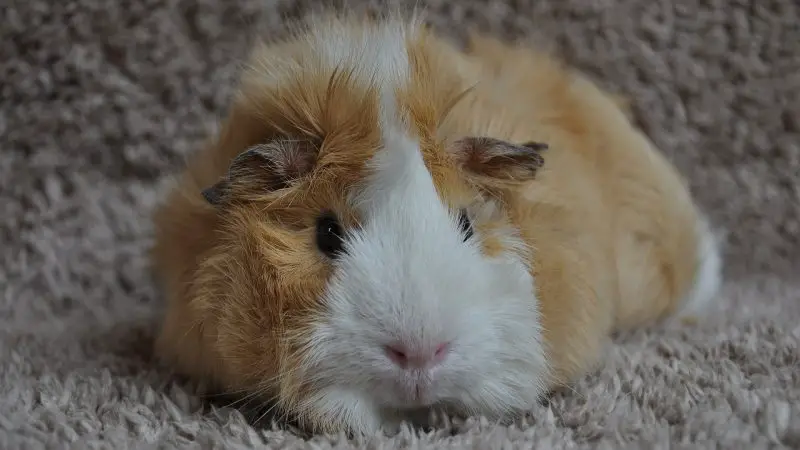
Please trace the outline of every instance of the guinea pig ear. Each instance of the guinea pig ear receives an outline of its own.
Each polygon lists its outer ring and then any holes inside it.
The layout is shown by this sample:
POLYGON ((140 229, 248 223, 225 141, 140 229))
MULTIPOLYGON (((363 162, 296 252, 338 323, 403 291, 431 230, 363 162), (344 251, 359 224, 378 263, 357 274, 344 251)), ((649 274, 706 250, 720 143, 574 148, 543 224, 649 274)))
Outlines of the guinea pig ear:
POLYGON ((547 144, 533 141, 518 144, 490 137, 465 137, 456 141, 451 145, 450 150, 464 169, 476 175, 500 181, 513 182, 527 181, 535 178, 538 171, 544 164, 544 159, 541 153, 548 148, 547 144))
POLYGON ((210 204, 216 206, 221 204, 234 193, 264 193, 288 187, 292 181, 305 175, 311 171, 316 159, 316 149, 310 142, 282 140, 253 146, 236 156, 230 163, 227 175, 216 183, 202 191, 203 198, 210 204))

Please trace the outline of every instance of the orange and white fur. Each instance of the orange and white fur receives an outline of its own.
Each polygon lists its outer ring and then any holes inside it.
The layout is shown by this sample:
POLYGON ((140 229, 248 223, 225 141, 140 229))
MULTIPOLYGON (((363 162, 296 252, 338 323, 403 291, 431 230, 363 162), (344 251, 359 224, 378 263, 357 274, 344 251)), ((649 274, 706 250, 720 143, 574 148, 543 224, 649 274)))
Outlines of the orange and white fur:
POLYGON ((545 392, 567 385, 597 366, 604 343, 615 330, 695 316, 715 297, 721 279, 721 260, 715 237, 676 170, 631 123, 621 101, 543 52, 474 35, 465 51, 432 34, 419 20, 390 17, 374 20, 322 14, 284 40, 264 43, 254 50, 221 130, 188 166, 155 215, 157 231, 153 257, 168 303, 157 350, 177 371, 214 382, 227 391, 251 393, 316 431, 370 433, 398 425, 409 411, 440 406, 454 412, 500 418, 529 409, 545 392))

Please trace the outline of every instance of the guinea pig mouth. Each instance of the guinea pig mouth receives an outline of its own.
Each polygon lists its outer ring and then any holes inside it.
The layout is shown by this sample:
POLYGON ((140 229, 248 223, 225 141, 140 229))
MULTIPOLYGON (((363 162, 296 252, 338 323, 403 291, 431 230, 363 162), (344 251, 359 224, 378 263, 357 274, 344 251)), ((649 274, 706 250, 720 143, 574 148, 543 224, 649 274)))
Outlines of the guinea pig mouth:
POLYGON ((395 390, 397 394, 398 406, 405 407, 424 407, 434 405, 437 401, 434 383, 427 377, 419 377, 407 378, 401 381, 395 390))

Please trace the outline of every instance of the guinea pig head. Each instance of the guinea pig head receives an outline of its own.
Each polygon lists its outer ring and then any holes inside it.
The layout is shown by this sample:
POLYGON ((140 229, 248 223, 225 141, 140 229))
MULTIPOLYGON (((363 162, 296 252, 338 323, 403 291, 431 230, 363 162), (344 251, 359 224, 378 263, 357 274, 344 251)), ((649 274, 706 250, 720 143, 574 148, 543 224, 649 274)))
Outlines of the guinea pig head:
POLYGON ((220 251, 211 254, 202 264, 216 278, 209 324, 215 335, 215 351, 229 378, 238 376, 237 387, 263 394, 307 426, 330 430, 342 427, 365 432, 380 427, 387 412, 442 404, 490 415, 532 405, 540 393, 546 370, 529 251, 507 211, 491 190, 534 179, 543 161, 543 144, 510 142, 482 136, 443 136, 435 129, 444 107, 416 108, 411 94, 403 107, 387 108, 387 96, 374 84, 360 82, 356 72, 306 71, 289 81, 248 91, 246 108, 263 123, 265 137, 231 159, 227 173, 203 191, 203 197, 220 218, 220 251))

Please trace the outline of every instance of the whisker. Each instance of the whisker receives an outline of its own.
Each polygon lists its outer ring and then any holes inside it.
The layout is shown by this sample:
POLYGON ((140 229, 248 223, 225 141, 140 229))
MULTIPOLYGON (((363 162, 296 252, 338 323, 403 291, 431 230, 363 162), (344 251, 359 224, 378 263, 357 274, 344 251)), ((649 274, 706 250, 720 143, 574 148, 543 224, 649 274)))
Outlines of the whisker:
POLYGON ((450 100, 445 106, 440 117, 440 122, 444 122, 448 118, 450 114, 461 101, 477 87, 478 81, 476 83, 468 87, 462 91, 450 100))

